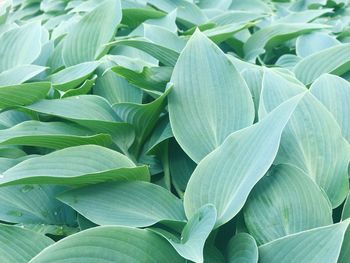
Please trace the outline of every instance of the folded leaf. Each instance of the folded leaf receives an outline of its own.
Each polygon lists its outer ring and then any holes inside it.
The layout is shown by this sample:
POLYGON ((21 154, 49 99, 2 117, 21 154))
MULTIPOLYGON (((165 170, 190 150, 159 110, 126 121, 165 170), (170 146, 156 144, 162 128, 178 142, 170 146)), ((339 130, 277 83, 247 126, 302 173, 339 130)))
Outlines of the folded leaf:
POLYGON ((227 256, 226 257, 228 263, 244 262, 251 263, 257 263, 258 261, 258 248, 254 238, 247 233, 238 233, 230 240, 227 246, 226 251, 227 256))

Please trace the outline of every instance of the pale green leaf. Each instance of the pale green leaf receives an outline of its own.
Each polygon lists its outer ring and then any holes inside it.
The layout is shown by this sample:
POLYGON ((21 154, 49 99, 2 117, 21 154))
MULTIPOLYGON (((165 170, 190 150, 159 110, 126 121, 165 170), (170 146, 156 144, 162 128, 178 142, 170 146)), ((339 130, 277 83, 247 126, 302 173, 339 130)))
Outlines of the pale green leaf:
POLYGON ((230 240, 227 246, 226 251, 226 258, 228 263, 257 263, 258 261, 258 248, 256 242, 252 236, 251 236, 247 233, 238 233, 230 240))

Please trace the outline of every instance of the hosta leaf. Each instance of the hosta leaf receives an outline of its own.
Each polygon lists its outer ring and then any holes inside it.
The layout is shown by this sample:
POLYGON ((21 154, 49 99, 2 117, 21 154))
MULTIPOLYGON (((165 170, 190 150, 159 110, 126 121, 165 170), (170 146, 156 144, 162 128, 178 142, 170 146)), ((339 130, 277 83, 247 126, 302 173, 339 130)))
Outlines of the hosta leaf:
POLYGON ((92 262, 99 263, 128 262, 152 262, 156 263, 171 262, 176 263, 180 262, 183 263, 186 261, 180 257, 166 240, 154 233, 148 230, 117 226, 104 226, 90 229, 70 236, 60 241, 44 250, 29 262, 32 263, 43 263, 47 262, 53 263, 57 262, 74 263, 92 262))
POLYGON ((152 8, 123 8, 122 12, 123 14, 121 24, 123 24, 127 25, 131 28, 135 28, 143 22, 149 19, 158 19, 163 17, 167 15, 166 14, 160 11, 156 10, 152 8))
POLYGON ((125 152, 130 147, 134 140, 134 132, 131 125, 127 123, 122 123, 120 119, 113 110, 107 101, 98 96, 88 95, 82 95, 80 96, 75 96, 62 99, 48 100, 43 100, 26 107, 28 109, 33 111, 51 115, 70 120, 89 128, 90 129, 100 133, 106 133, 111 134, 115 143, 125 152))
POLYGON ((349 193, 344 204, 343 210, 342 213, 342 219, 344 220, 348 218, 350 218, 350 191, 349 193))
POLYGON ((52 83, 53 87, 59 90, 64 91, 74 88, 83 83, 86 79, 90 77, 93 72, 97 67, 99 64, 99 62, 84 62, 64 69, 50 76, 50 80, 52 83))
POLYGON ((254 117, 254 107, 250 92, 242 78, 222 51, 212 42, 199 31, 195 32, 182 52, 174 69, 171 81, 174 85, 173 91, 169 94, 169 108, 170 120, 174 135, 177 140, 186 153, 197 163, 205 156, 221 144, 226 137, 231 133, 252 124, 254 117), (194 100, 202 102, 194 104, 194 100))
POLYGON ((90 92, 90 91, 95 84, 96 78, 97 80, 97 75, 92 75, 94 76, 90 79, 85 80, 80 86, 76 88, 70 89, 64 92, 61 96, 61 98, 63 98, 75 96, 84 95, 90 92))
POLYGON ((160 114, 165 107, 166 99, 167 95, 171 92, 171 88, 169 88, 158 98, 152 102, 147 104, 142 104, 122 103, 113 105, 113 109, 122 120, 133 125, 135 128, 137 148, 141 147, 145 140, 149 135, 156 124, 160 114))
POLYGON ((29 261, 42 250, 46 247, 54 243, 51 239, 43 235, 34 232, 30 230, 23 229, 19 227, 15 226, 6 225, 0 224, 0 258, 1 262, 6 263, 26 263, 29 261))
POLYGON ((58 199, 72 207, 86 218, 95 223, 101 225, 119 225, 135 227, 144 227, 152 225, 160 221, 166 220, 177 221, 184 221, 186 219, 181 201, 165 189, 159 186, 145 182, 136 182, 124 182, 101 184, 81 188, 72 190, 59 195, 58 199))
POLYGON ((196 212, 189 220, 182 231, 180 240, 176 240, 172 235, 165 231, 155 230, 155 232, 166 238, 179 254, 183 257, 194 262, 203 263, 203 250, 205 242, 213 228, 216 220, 216 211, 214 205, 205 205, 196 212))
POLYGON ((231 10, 233 11, 228 11, 218 15, 212 18, 210 21, 220 26, 221 25, 225 25, 235 23, 248 23, 246 22, 257 20, 258 18, 262 18, 264 15, 255 12, 243 11, 231 10))
POLYGON ((21 84, 22 83, 32 78, 45 70, 46 68, 41 66, 33 65, 21 65, 16 67, 15 67, 1 73, 0 74, 0 86, 13 85, 21 84))
POLYGON ((345 232, 349 224, 349 220, 336 224, 318 228, 316 228, 306 231, 301 232, 281 238, 265 244, 259 247, 259 262, 265 263, 275 263, 284 261, 287 262, 295 262, 306 263, 313 262, 324 263, 337 262, 339 255, 345 232))
POLYGON ((341 250, 337 263, 347 263, 349 261, 350 255, 350 249, 349 251, 350 243, 350 229, 349 226, 345 234, 341 250))
POLYGON ((141 103, 142 97, 142 92, 137 88, 129 84, 127 80, 121 77, 116 75, 115 73, 110 71, 105 71, 116 64, 110 61, 106 61, 100 65, 97 69, 96 73, 98 74, 98 78, 95 86, 93 90, 94 94, 102 96, 106 99, 112 104, 124 102, 128 102, 141 103))
POLYGON ((0 130, 0 145, 23 145, 43 147, 58 149, 87 144, 95 144, 104 146, 108 146, 112 144, 112 140, 109 134, 95 134, 88 130, 75 125, 57 122, 26 121, 19 124, 8 129, 0 130))
POLYGON ((254 186, 265 174, 272 163, 277 153, 282 132, 290 117, 302 96, 298 96, 285 102, 278 108, 255 125, 233 133, 224 141, 222 145, 206 156, 198 165, 194 171, 188 183, 184 198, 184 204, 186 215, 190 217, 202 206, 208 203, 214 204, 217 210, 217 219, 216 226, 220 226, 234 217, 243 206, 250 192, 254 186), (225 158, 230 155, 232 158, 225 158))
POLYGON ((0 86, 0 98, 1 96, 0 105, 0 110, 5 108, 22 106, 31 104, 35 102, 44 98, 48 92, 51 86, 50 82, 35 82, 31 83, 26 83, 17 85, 5 86, 0 86))
POLYGON ((137 72, 133 70, 120 66, 115 67, 111 68, 112 71, 123 77, 130 83, 142 89, 154 91, 160 91, 160 92, 164 91, 166 86, 170 79, 173 69, 172 67, 144 67, 142 72, 137 72))
MULTIPOLYGON (((336 121, 328 110, 308 91, 297 107, 284 131, 281 141, 281 145, 275 163, 284 163, 294 165, 301 169, 317 183, 327 194, 334 208, 341 204, 345 198, 348 190, 347 168, 349 160, 349 148, 348 144, 341 134, 341 130, 336 121)), ((276 106, 294 95, 306 91, 303 87, 285 79, 286 76, 279 75, 270 71, 265 72, 261 101, 260 106, 264 108, 268 112, 276 106)))
POLYGON ((26 64, 30 64, 39 56, 41 49, 41 34, 42 32, 40 23, 29 23, 17 28, 15 28, 6 32, 0 36, 0 55, 1 59, 0 64, 0 72, 13 68, 17 66, 26 64))
POLYGON ((228 263, 244 262, 249 263, 257 263, 258 261, 258 248, 256 243, 253 237, 246 233, 238 233, 230 240, 226 249, 226 258, 228 263))
POLYGON ((306 57, 313 54, 336 45, 340 44, 340 42, 335 38, 325 33, 319 32, 314 32, 309 34, 303 35, 299 37, 298 38, 296 42, 296 54, 300 57, 306 57))
POLYGON ((196 25, 204 23, 207 19, 205 15, 200 8, 199 8, 194 4, 185 0, 149 0, 148 3, 155 6, 156 8, 166 12, 170 12, 174 10, 175 8, 177 11, 177 17, 180 21, 181 22, 187 25, 196 25))
POLYGON ((341 75, 346 72, 350 69, 349 63, 350 49, 350 44, 340 44, 335 46, 328 48, 313 54, 306 57, 297 64, 294 69, 295 74, 298 79, 307 85, 311 83, 324 73, 331 73, 337 75, 341 75))
POLYGON ((329 110, 337 121, 342 131, 343 136, 350 142, 350 123, 348 120, 348 113, 350 109, 349 100, 350 102, 350 83, 342 78, 337 76, 328 74, 324 74, 315 81, 312 85, 310 89, 311 93, 329 110))
POLYGON ((148 169, 144 166, 136 167, 134 163, 125 156, 117 152, 100 146, 89 145, 68 148, 51 153, 41 157, 32 158, 28 160, 24 161, 2 173, 0 180, 0 184, 40 184, 81 185, 90 184, 107 181, 122 180, 149 180, 148 169))
POLYGON ((64 40, 62 55, 65 65, 70 66, 88 61, 92 61, 98 58, 105 53, 106 49, 104 45, 112 39, 115 33, 117 26, 121 20, 121 8, 119 0, 105 0, 93 10, 85 15, 72 29, 64 40))
POLYGON ((0 129, 9 128, 24 121, 29 120, 29 116, 21 112, 14 110, 6 110, 8 111, 1 112, 0 115, 0 129))
POLYGON ((154 43, 150 40, 146 38, 142 37, 134 37, 132 38, 122 38, 109 43, 108 42, 108 47, 115 46, 126 46, 135 48, 145 52, 158 60, 167 66, 173 66, 175 65, 179 55, 179 53, 175 50, 156 43, 154 43))
POLYGON ((63 204, 56 199, 56 195, 67 189, 61 186, 52 186, 30 185, 23 185, 21 186, 8 186, 0 188, 0 220, 2 221, 14 223, 39 224, 54 224, 58 225, 73 224, 75 215, 74 210, 64 204, 63 204))
POLYGON ((308 23, 276 23, 261 29, 254 33, 247 41, 244 45, 244 51, 246 60, 255 60, 256 57, 265 52, 265 50, 269 50, 275 46, 281 43, 294 38, 300 35, 316 30, 321 29, 325 27, 324 25, 308 23))
POLYGON ((244 210, 244 221, 249 231, 256 240, 258 244, 263 244, 281 237, 317 227, 333 224, 331 206, 326 196, 316 184, 303 172, 299 169, 295 167, 287 165, 279 165, 272 168, 270 172, 255 186, 246 203, 244 210))

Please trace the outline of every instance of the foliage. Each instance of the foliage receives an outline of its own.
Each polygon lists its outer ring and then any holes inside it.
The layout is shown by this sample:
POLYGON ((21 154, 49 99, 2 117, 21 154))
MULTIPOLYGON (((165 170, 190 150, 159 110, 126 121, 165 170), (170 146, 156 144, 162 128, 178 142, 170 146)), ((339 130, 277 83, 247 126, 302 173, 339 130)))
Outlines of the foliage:
POLYGON ((350 263, 350 200, 348 167, 350 159, 350 1, 344 0, 89 0, 2 0, 0 4, 0 263, 175 262, 247 262, 350 263))

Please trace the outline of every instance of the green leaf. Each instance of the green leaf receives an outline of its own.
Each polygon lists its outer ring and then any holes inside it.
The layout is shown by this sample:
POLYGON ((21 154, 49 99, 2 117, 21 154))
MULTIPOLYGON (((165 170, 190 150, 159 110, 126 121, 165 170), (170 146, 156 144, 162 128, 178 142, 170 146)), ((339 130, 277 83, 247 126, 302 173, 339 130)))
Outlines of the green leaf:
POLYGON ((6 225, 0 224, 0 258, 2 263, 26 263, 29 261, 42 250, 46 247, 54 243, 51 239, 43 235, 34 232, 30 230, 23 229, 19 227, 15 226, 6 225))
POLYGON ((68 191, 58 196, 58 199, 70 206, 92 222, 101 225, 115 225, 135 227, 144 227, 152 225, 158 222, 166 220, 177 221, 184 221, 186 220, 183 208, 182 202, 164 188, 150 183, 134 181, 135 182, 124 182, 100 184, 81 188, 68 191))
POLYGON ((303 96, 299 95, 285 102, 264 118, 263 120, 252 126, 233 133, 227 137, 223 144, 205 157, 198 165, 194 171, 188 183, 184 197, 184 205, 186 214, 189 218, 203 205, 209 203, 214 204, 217 210, 217 217, 216 228, 230 220, 241 210, 250 192, 254 186, 264 175, 272 163, 277 153, 282 132, 289 119, 302 97, 303 96))
POLYGON ((117 226, 105 226, 89 229, 84 231, 70 236, 58 242, 39 253, 30 263, 53 263, 57 262, 74 263, 92 262, 99 263, 128 262, 150 262, 159 263, 170 262, 174 263, 185 262, 175 251, 168 242, 154 233, 148 230, 117 226))
POLYGON ((295 66, 294 70, 296 77, 306 85, 310 84, 314 81, 320 76, 325 73, 331 73, 337 75, 341 75, 346 72, 350 69, 349 64, 350 48, 350 44, 340 44, 335 46, 328 48, 313 54, 306 57, 302 60, 295 66))
POLYGON ((37 224, 44 224, 59 225, 74 224, 75 211, 66 205, 60 202, 56 199, 56 195, 67 189, 67 188, 60 186, 25 185, 21 185, 19 186, 8 186, 0 188, 0 220, 2 221, 14 223, 37 224))
POLYGON ((342 133, 345 138, 350 144, 350 123, 347 119, 350 105, 349 106, 350 96, 350 83, 342 78, 337 76, 328 74, 324 74, 315 81, 310 88, 311 93, 331 112, 333 116, 337 121, 342 131, 342 133))
POLYGON ((254 107, 250 92, 244 81, 235 68, 219 48, 198 30, 191 38, 182 52, 174 69, 171 81, 174 85, 173 91, 169 94, 169 110, 170 120, 174 135, 177 140, 186 153, 197 163, 205 156, 220 145, 227 136, 231 133, 252 124, 254 117, 254 107), (201 103, 192 103, 199 100, 201 103))
POLYGON ((276 23, 269 26, 263 28, 257 31, 245 42, 244 47, 244 51, 246 60, 254 60, 260 55, 271 49, 279 44, 303 34, 316 30, 321 29, 326 27, 324 25, 308 23, 276 23))
MULTIPOLYGON (((349 147, 348 143, 343 137, 339 126, 329 111, 308 91, 297 107, 284 131, 282 136, 280 149, 275 161, 276 164, 281 163, 294 165, 302 170, 316 182, 326 193, 334 208, 341 204, 345 198, 348 190, 349 183, 347 177, 347 168, 350 156, 349 147)), ((262 93, 260 104, 261 108, 268 112, 287 99, 298 94, 305 92, 305 88, 296 82, 294 78, 286 75, 279 75, 270 70, 265 72, 262 93)))
POLYGON ((97 80, 97 75, 92 75, 94 76, 90 79, 85 80, 80 86, 76 88, 70 89, 64 92, 61 96, 61 98, 63 98, 75 96, 84 95, 90 92, 90 91, 95 84, 96 78, 97 80))
POLYGON ((67 148, 39 157, 34 158, 24 161, 2 173, 0 180, 0 184, 4 185, 25 184, 47 184, 70 185, 80 185, 91 184, 108 181, 123 180, 140 180, 149 181, 149 176, 148 169, 144 166, 137 166, 125 156, 117 152, 100 146, 92 145, 79 146, 67 148))
POLYGON ((0 86, 15 85, 20 84, 34 77, 45 70, 46 68, 41 66, 33 65, 22 65, 15 67, 1 73, 0 74, 0 86))
POLYGON ((75 65, 64 69, 50 76, 50 81, 52 82, 52 86, 57 89, 62 91, 66 91, 70 89, 72 89, 78 86, 83 83, 86 79, 90 77, 93 72, 97 67, 100 63, 95 61, 96 62, 86 62, 75 65))
POLYGON ((106 51, 104 44, 108 43, 114 36, 117 26, 121 20, 121 8, 119 0, 104 0, 101 4, 89 13, 86 14, 70 31, 64 40, 62 55, 65 66, 72 66, 83 62, 92 61, 101 57, 106 51))
POLYGON ((17 85, 7 86, 0 86, 0 98, 1 96, 0 105, 0 109, 22 106, 31 104, 35 102, 44 98, 48 92, 51 86, 50 82, 35 82, 31 83, 26 83, 17 85))
POLYGON ((313 33, 302 35, 297 39, 296 44, 296 53, 298 56, 303 58, 323 50, 337 45, 341 43, 337 39, 333 37, 332 37, 328 34, 320 32, 313 32, 313 33))
POLYGON ((342 220, 344 220, 348 218, 350 218, 350 191, 349 193, 344 204, 342 214, 342 220))
POLYGON ((89 144, 95 144, 103 146, 110 146, 112 142, 111 136, 106 134, 95 134, 88 130, 73 124, 68 124, 61 122, 50 122, 26 121, 7 129, 0 130, 0 145, 24 145, 60 149, 68 147, 89 144))
POLYGON ((238 233, 230 240, 227 246, 226 251, 226 258, 228 263, 244 262, 249 263, 257 263, 258 261, 258 248, 256 243, 253 237, 246 233, 238 233))
POLYGON ((251 193, 244 208, 244 220, 249 232, 256 240, 258 244, 263 244, 274 240, 278 238, 306 230, 332 224, 332 209, 327 197, 317 185, 303 172, 298 168, 288 165, 279 165, 272 168, 266 176, 260 180, 251 193))
POLYGON ((308 263, 314 261, 314 262, 323 263, 337 262, 339 255, 345 232, 349 224, 349 220, 340 223, 301 232, 281 238, 265 244, 259 247, 259 262, 264 263, 275 263, 284 261, 287 262, 291 262, 308 263))
POLYGON ((170 233, 156 229, 155 232, 166 238, 179 254, 183 257, 194 262, 203 263, 203 251, 205 242, 213 228, 216 220, 216 211, 214 205, 205 205, 196 212, 189 220, 182 231, 180 240, 176 240, 170 233))
POLYGON ((40 23, 35 22, 33 23, 29 23, 17 28, 8 31, 1 35, 0 36, 0 55, 1 59, 0 64, 0 72, 13 68, 17 66, 27 64, 31 64, 39 55, 41 51, 41 35, 42 31, 40 23))

